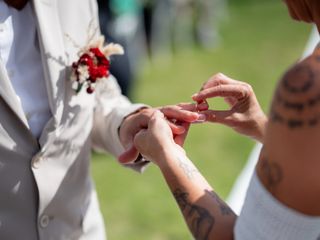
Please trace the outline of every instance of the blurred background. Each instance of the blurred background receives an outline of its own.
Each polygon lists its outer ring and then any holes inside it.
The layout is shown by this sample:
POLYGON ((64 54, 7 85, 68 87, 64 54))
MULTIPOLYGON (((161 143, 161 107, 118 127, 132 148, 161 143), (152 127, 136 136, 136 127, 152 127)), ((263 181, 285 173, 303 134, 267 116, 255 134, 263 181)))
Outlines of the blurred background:
MULTIPOLYGON (((157 1, 117 0, 99 0, 102 30, 109 40, 122 43, 127 49, 127 56, 112 59, 112 73, 117 76, 124 93, 135 102, 142 102, 154 106, 158 106, 190 101, 191 95, 198 91, 204 81, 217 72, 222 72, 231 77, 251 84, 264 110, 268 112, 273 90, 282 73, 300 57, 310 34, 311 26, 292 21, 288 15, 285 5, 279 0, 161 0, 157 1)), ((152 165, 142 175, 122 167, 111 157, 93 153, 92 170, 99 196, 102 211, 104 216, 109 240, 181 240, 192 239, 184 223, 177 206, 156 166, 152 165)), ((255 142, 242 136, 223 126, 210 124, 192 126, 185 148, 189 156, 220 195, 226 198, 235 179, 245 163, 255 142)), ((210 101, 211 106, 216 109, 223 109, 227 107, 220 99, 210 101)))

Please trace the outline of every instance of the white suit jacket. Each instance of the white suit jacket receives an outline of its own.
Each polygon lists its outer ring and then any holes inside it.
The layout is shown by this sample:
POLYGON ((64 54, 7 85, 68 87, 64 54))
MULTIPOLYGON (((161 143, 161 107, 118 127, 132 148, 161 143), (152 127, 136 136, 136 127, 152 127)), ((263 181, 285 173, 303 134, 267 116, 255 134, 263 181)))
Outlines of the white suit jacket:
POLYGON ((52 117, 45 127, 39 141, 34 138, 29 128, 27 120, 13 89, 4 66, 0 61, 0 239, 17 240, 21 239, 28 240, 70 240, 74 239, 97 240, 104 239, 104 233, 103 224, 89 170, 89 164, 92 147, 109 152, 117 157, 123 150, 118 135, 118 129, 124 117, 142 106, 138 104, 134 105, 121 95, 119 88, 114 79, 110 79, 99 86, 94 94, 90 95, 84 91, 76 95, 72 89, 70 79, 70 65, 78 59, 79 48, 86 46, 89 40, 98 36, 97 11, 95 0, 30 0, 31 4, 35 14, 45 78, 52 117))

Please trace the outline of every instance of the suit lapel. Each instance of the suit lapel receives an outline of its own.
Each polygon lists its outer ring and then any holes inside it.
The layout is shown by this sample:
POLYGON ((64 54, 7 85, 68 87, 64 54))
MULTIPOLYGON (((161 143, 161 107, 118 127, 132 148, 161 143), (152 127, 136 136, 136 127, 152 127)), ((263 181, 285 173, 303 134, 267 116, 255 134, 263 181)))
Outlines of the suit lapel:
POLYGON ((17 116, 27 128, 29 128, 27 120, 21 104, 18 99, 12 86, 6 70, 5 67, 1 61, 0 62, 0 95, 17 116))
POLYGON ((60 124, 62 116, 65 91, 67 61, 63 38, 58 12, 57 0, 32 0, 33 4, 37 23, 42 60, 44 67, 44 71, 50 107, 54 118, 55 128, 60 124))
POLYGON ((50 107, 52 112, 53 118, 42 134, 39 140, 41 147, 41 151, 34 158, 36 167, 38 160, 41 165, 41 168, 34 167, 33 170, 39 191, 39 215, 43 212, 55 195, 68 169, 65 165, 65 162, 55 158, 43 160, 42 156, 56 150, 54 143, 57 140, 60 133, 61 122, 64 108, 66 76, 67 58, 65 50, 63 33, 60 22, 58 10, 57 0, 32 0, 36 18, 42 59, 44 69, 44 73, 46 82, 50 107), (53 173, 51 171, 54 169, 61 169, 53 173), (48 188, 48 183, 50 183, 50 188, 48 188))

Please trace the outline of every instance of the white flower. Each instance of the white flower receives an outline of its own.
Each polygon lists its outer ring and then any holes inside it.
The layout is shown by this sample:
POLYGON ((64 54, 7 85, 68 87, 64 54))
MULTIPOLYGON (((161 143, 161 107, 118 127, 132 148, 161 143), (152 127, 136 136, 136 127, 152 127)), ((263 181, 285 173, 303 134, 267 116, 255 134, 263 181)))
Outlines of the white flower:
POLYGON ((84 83, 90 76, 89 71, 89 69, 87 65, 79 65, 77 69, 77 71, 79 74, 79 81, 80 83, 84 83))
POLYGON ((74 71, 72 71, 71 76, 71 81, 73 82, 77 81, 77 77, 74 71))
POLYGON ((76 92, 78 90, 79 84, 77 81, 74 81, 72 84, 72 90, 73 88, 76 92))
POLYGON ((122 46, 119 44, 109 43, 111 44, 106 45, 102 50, 103 53, 107 58, 111 56, 112 55, 122 55, 124 54, 124 50, 122 46))

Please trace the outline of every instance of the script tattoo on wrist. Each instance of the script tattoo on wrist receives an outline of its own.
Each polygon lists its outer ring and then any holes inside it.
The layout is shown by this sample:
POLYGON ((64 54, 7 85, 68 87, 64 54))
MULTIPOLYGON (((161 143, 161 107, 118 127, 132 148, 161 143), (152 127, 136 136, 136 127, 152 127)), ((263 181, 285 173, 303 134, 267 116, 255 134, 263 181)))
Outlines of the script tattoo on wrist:
POLYGON ((315 87, 316 81, 316 72, 306 63, 302 64, 299 64, 289 71, 284 77, 280 84, 275 96, 274 102, 271 109, 270 118, 272 122, 284 125, 293 130, 310 127, 316 127, 320 122, 320 113, 317 113, 315 107, 319 106, 320 102, 320 94, 315 87), (290 114, 290 118, 284 114, 282 110, 286 111, 290 114), (296 97, 295 101, 291 99, 296 97), (311 92, 315 90, 315 94, 311 92), (306 96, 312 95, 310 98, 306 96), (291 97, 290 101, 287 97, 291 97))
POLYGON ((213 191, 210 191, 206 190, 206 193, 210 195, 214 201, 218 204, 220 211, 223 216, 234 215, 234 213, 228 205, 213 191))
POLYGON ((259 168, 261 175, 265 181, 266 187, 270 192, 274 192, 279 184, 283 179, 283 172, 281 167, 278 163, 270 161, 265 157, 262 157, 261 162, 259 165, 259 168))
POLYGON ((181 210, 186 218, 186 220, 188 223, 191 231, 196 240, 207 240, 209 239, 209 235, 213 228, 214 227, 215 219, 210 213, 207 209, 204 208, 194 204, 190 203, 189 199, 189 194, 186 192, 180 189, 176 189, 173 194, 181 210))
POLYGON ((178 163, 180 168, 181 168, 188 178, 188 179, 192 180, 194 178, 194 174, 199 172, 198 171, 192 164, 191 165, 189 161, 184 158, 180 157, 178 157, 177 160, 178 163))

